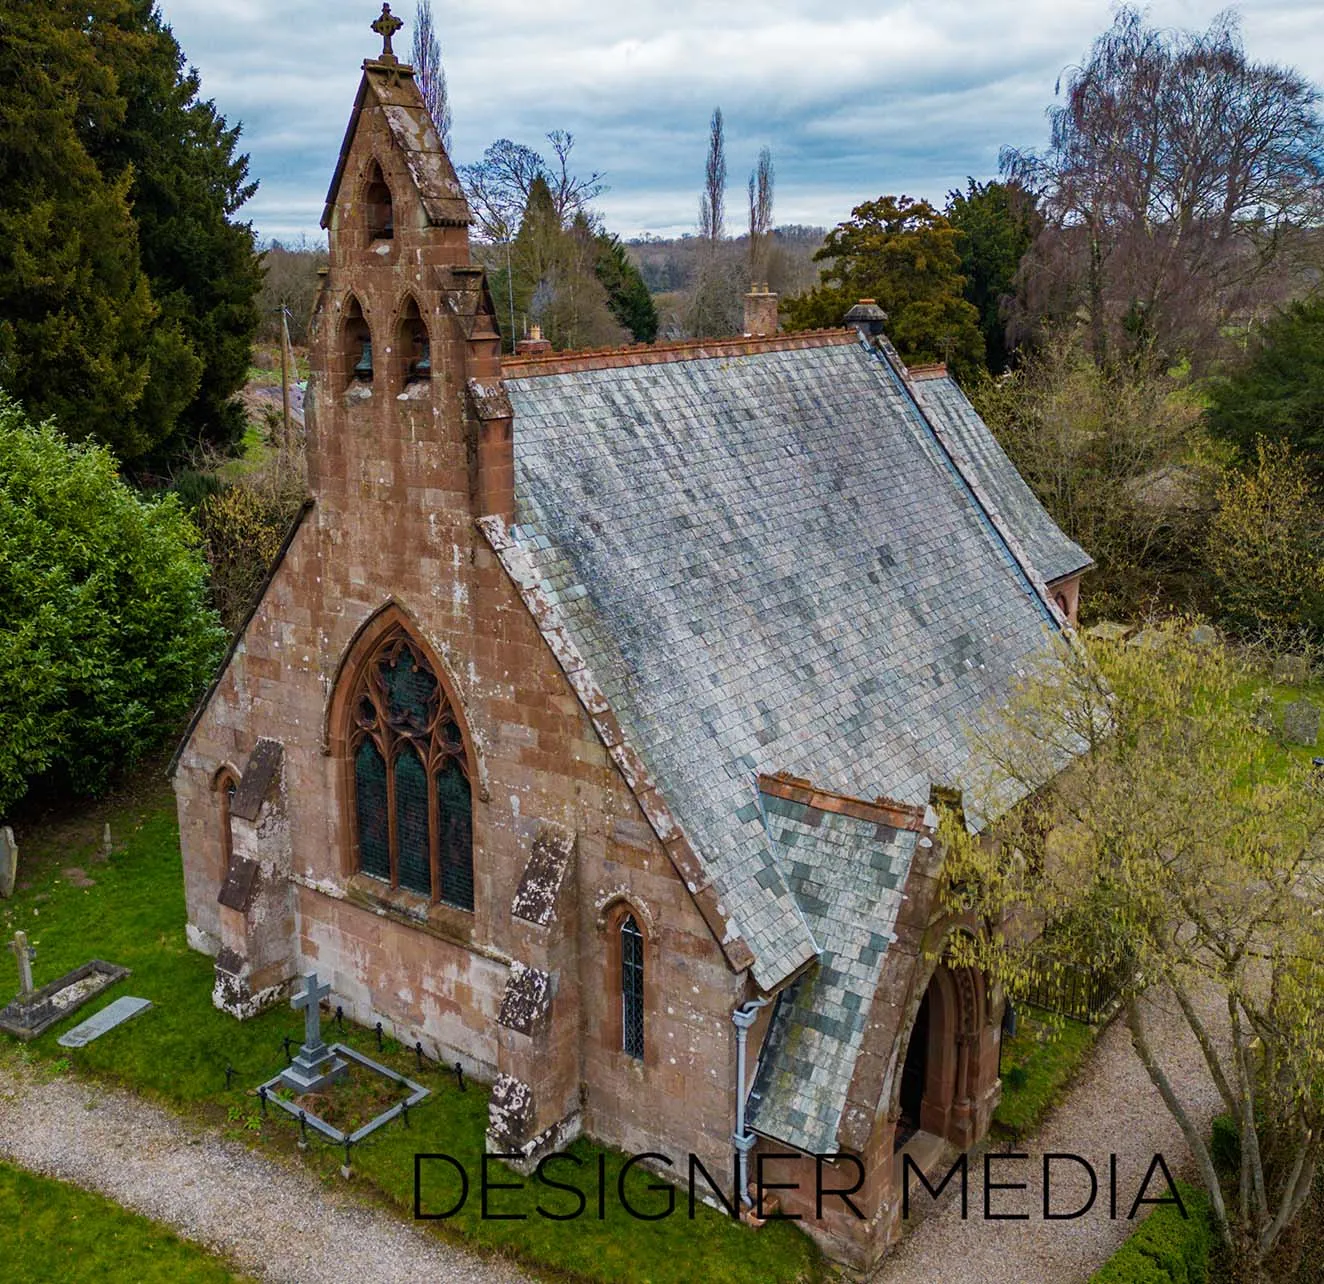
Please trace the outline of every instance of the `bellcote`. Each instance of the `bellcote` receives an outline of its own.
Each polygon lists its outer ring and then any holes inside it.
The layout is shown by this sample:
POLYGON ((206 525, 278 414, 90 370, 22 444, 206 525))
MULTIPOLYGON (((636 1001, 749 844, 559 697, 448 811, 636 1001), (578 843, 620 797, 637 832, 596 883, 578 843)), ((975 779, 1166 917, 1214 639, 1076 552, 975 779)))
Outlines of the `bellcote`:
POLYGON ((382 15, 371 27, 383 37, 383 53, 362 63, 362 76, 324 207, 321 225, 329 233, 334 254, 337 238, 353 229, 366 216, 368 240, 391 240, 410 208, 420 208, 422 226, 466 229, 474 222, 462 187, 425 104, 413 68, 397 59, 390 43, 402 24, 384 4, 382 15), (377 155, 370 141, 360 138, 365 117, 380 112, 390 144, 390 156, 377 155))

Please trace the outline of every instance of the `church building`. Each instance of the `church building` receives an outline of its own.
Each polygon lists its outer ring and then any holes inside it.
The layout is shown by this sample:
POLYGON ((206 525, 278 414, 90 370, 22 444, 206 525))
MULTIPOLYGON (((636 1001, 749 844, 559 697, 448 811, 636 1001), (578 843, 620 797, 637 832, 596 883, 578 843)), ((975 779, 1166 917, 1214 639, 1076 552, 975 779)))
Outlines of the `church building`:
POLYGON ((1002 1001, 977 973, 946 965, 936 891, 942 863, 934 805, 972 778, 966 729, 1070 628, 1087 556, 1056 529, 945 370, 906 370, 866 301, 840 329, 779 335, 772 296, 754 290, 743 337, 564 354, 534 340, 503 360, 491 297, 470 251, 471 212, 417 83, 386 43, 365 65, 323 214, 331 254, 314 317, 307 416, 308 499, 187 735, 175 768, 191 945, 215 957, 214 1003, 241 1019, 288 999, 292 979, 314 969, 350 1019, 385 1030, 491 1085, 487 1149, 531 1162, 582 1132, 625 1151, 697 1157, 711 1174, 764 1171, 788 1211, 838 1259, 866 1268, 900 1232, 899 1147, 969 1147, 985 1134, 995 1105, 1002 1001), (829 1155, 827 1185, 858 1190, 815 1210, 816 1155, 829 1155))

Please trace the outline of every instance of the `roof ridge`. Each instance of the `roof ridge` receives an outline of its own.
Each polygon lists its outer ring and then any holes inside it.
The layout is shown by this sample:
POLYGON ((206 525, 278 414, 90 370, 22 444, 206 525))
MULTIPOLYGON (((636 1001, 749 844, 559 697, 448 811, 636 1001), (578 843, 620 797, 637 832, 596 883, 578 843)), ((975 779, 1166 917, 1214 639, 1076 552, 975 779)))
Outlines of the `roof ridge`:
POLYGON ((649 344, 644 343, 594 349, 501 358, 503 377, 522 378, 550 374, 630 367, 674 361, 825 347, 857 342, 856 331, 837 327, 769 336, 732 336, 720 338, 683 340, 649 344))

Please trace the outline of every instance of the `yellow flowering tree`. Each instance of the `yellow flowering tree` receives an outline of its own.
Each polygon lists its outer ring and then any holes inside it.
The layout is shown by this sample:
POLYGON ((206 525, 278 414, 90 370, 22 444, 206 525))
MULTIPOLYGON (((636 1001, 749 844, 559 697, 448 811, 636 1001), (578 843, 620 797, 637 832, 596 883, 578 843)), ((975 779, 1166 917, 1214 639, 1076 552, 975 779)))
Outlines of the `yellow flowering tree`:
POLYGON ((1235 655, 1178 622, 1148 630, 1132 645, 1069 646, 1027 679, 1004 708, 972 732, 983 774, 965 799, 966 811, 995 817, 976 838, 954 814, 945 817, 946 894, 952 910, 974 910, 986 928, 952 945, 1016 995, 1057 967, 1111 970, 1123 976, 1120 1004, 1137 1054, 1189 1145, 1240 1281, 1267 1280, 1267 1263, 1310 1196, 1324 1124, 1324 886, 1324 789, 1304 761, 1292 758, 1253 726, 1241 694, 1247 678, 1235 655), (1193 1119, 1151 1039, 1149 990, 1163 993, 1195 1038, 1240 1141, 1240 1170, 1225 1191, 1201 1125, 1193 1119))

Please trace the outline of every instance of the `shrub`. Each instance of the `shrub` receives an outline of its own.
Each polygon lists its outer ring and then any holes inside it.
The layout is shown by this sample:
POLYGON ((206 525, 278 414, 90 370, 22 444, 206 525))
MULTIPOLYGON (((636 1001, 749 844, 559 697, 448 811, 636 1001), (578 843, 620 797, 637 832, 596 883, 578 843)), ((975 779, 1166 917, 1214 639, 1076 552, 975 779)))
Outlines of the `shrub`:
POLYGON ((1280 649, 1290 649, 1303 638, 1324 636, 1324 510, 1303 460, 1285 443, 1260 437, 1255 443, 1255 457, 1245 472, 1231 472, 1218 491, 1217 507, 1207 535, 1206 558, 1215 579, 1217 600, 1227 619, 1246 633, 1271 641, 1280 649))
POLYGON ((236 632, 241 626, 279 551, 297 505, 288 494, 247 481, 226 485, 201 501, 196 516, 211 569, 212 600, 227 631, 236 632))
POLYGON ((143 499, 118 477, 114 458, 104 447, 70 445, 50 423, 34 426, 14 402, 0 396, 0 638, 0 813, 24 795, 36 778, 50 776, 84 794, 100 791, 113 771, 130 765, 178 725, 200 693, 224 645, 224 635, 206 601, 206 571, 196 533, 173 496, 154 502, 143 499))
POLYGON ((1057 524, 1097 561, 1081 605, 1092 618, 1137 618, 1157 605, 1185 607, 1202 602, 1203 578, 1199 573, 1199 553, 1208 519, 1214 471, 1199 449, 1199 416, 1188 390, 1165 371, 1144 366, 1111 373, 1101 372, 1085 351, 1079 333, 1060 331, 1014 376, 973 386, 972 400, 1025 480, 1057 524))
POLYGON ((1209 1218, 1208 1201, 1202 1193, 1180 1181, 1178 1187, 1188 1215, 1184 1219, 1175 1204, 1156 1207, 1105 1265, 1092 1276, 1090 1284, 1203 1284, 1208 1278, 1210 1260, 1215 1241, 1209 1218))

